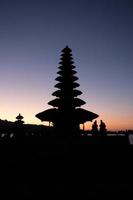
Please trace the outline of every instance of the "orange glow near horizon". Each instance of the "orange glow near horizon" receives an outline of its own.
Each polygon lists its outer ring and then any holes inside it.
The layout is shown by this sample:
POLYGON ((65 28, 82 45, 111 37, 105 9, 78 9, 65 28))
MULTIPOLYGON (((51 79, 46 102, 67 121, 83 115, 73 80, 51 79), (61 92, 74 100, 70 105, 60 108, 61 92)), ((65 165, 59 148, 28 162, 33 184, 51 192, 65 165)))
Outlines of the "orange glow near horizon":
MULTIPOLYGON (((36 114, 45 110, 52 107, 47 105, 47 101, 48 102, 54 98, 50 95, 53 91, 53 87, 54 83, 52 83, 45 88, 44 89, 43 85, 37 84, 34 81, 32 85, 31 82, 27 87, 26 83, 22 86, 17 85, 17 87, 15 90, 15 85, 13 84, 9 91, 8 87, 7 85, 6 88, 1 91, 1 100, 0 119, 5 120, 5 119, 9 121, 15 121, 17 116, 20 112, 24 119, 25 124, 41 124, 48 125, 48 122, 42 122, 34 116, 36 115, 36 114)), ((81 99, 86 100, 90 100, 82 107, 85 109, 93 112, 98 114, 100 116, 96 119, 99 125, 100 124, 100 120, 102 120, 106 123, 107 130, 116 130, 114 131, 121 130, 126 130, 133 129, 133 111, 132 104, 127 102, 126 101, 122 99, 123 100, 117 102, 109 96, 105 97, 104 96, 105 100, 103 102, 103 97, 98 94, 94 93, 95 92, 89 89, 89 93, 88 95, 88 90, 83 92, 81 99)), ((93 121, 89 122, 85 123, 85 130, 90 130, 94 120, 93 121)))
MULTIPOLYGON (((131 126, 132 122, 132 119, 129 118, 127 121, 121 119, 109 118, 104 118, 99 117, 96 119, 97 121, 98 127, 100 123, 100 120, 103 120, 105 122, 107 130, 113 131, 124 130, 133 130, 133 126, 131 126)), ((29 109, 29 112, 27 111, 20 112, 24 118, 25 125, 26 124, 32 124, 43 125, 47 125, 50 123, 46 122, 42 122, 34 116, 39 112, 37 111, 41 112, 42 109, 36 109, 36 112, 32 112, 32 109, 29 109)), ((1 119, 3 120, 14 121, 16 120, 16 116, 20 113, 15 111, 13 113, 11 109, 8 113, 10 113, 9 114, 8 118, 7 115, 1 114, 1 119)), ((94 120, 91 122, 87 122, 83 125, 85 125, 85 130, 91 130, 92 125, 95 120, 94 120)), ((81 127, 80 125, 81 129, 82 129, 82 124, 81 127)))
MULTIPOLYGON (((133 126, 130 125, 130 123, 123 123, 120 121, 113 121, 113 120, 109 122, 105 120, 102 120, 105 122, 107 130, 112 131, 128 130, 133 130, 133 126)), ((92 126, 92 123, 94 122, 86 122, 85 125, 85 130, 91 130, 92 126)), ((97 119, 97 123, 99 127, 100 121, 100 119, 97 119)))
MULTIPOLYGON (((48 125, 48 122, 42 122, 34 116, 38 113, 51 107, 44 102, 47 102, 51 95, 46 95, 46 92, 45 94, 46 98, 42 102, 43 96, 39 95, 38 96, 29 94, 25 95, 25 97, 22 93, 21 96, 19 94, 14 96, 9 100, 9 94, 6 94, 6 98, 3 94, 3 100, 1 97, 1 110, 0 119, 5 120, 5 119, 9 121, 14 121, 16 120, 16 116, 20 113, 24 118, 25 124, 41 124, 48 125)), ((133 113, 128 111, 131 109, 129 108, 124 111, 124 107, 122 112, 120 112, 113 107, 113 105, 109 107, 108 105, 104 106, 100 105, 100 103, 94 102, 96 104, 93 104, 90 101, 90 106, 91 104, 94 106, 90 108, 87 104, 83 107, 86 109, 99 114, 99 117, 96 119, 99 126, 101 120, 102 120, 106 123, 107 130, 116 130, 114 131, 121 130, 126 130, 133 129, 133 113)), ((85 123, 85 130, 90 130, 94 121, 93 119, 93 122, 90 122, 85 123)))

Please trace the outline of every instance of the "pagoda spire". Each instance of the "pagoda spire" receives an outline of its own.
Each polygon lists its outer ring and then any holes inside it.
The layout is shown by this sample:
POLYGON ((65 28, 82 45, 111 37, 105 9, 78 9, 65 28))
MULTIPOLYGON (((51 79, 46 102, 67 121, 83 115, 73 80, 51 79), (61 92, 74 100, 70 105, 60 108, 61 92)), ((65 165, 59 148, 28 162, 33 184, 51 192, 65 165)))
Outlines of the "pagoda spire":
POLYGON ((79 130, 79 126, 81 123, 85 123, 87 121, 91 121, 96 118, 98 117, 98 115, 89 111, 85 110, 81 108, 80 107, 85 104, 85 101, 84 101, 78 97, 83 93, 77 88, 80 86, 78 82, 77 84, 78 77, 76 76, 77 72, 76 72, 74 63, 72 55, 72 51, 67 45, 62 51, 58 69, 59 69, 57 78, 55 79, 57 82, 54 87, 58 89, 51 94, 55 97, 55 98, 47 103, 54 108, 50 109, 49 109, 37 114, 36 117, 42 120, 42 121, 46 121, 53 122, 55 128, 59 131, 68 133, 71 132, 76 132, 79 130))
POLYGON ((85 104, 85 102, 77 97, 78 96, 82 94, 82 92, 76 89, 79 85, 76 81, 78 80, 77 76, 74 75, 77 73, 75 70, 72 70, 76 67, 73 65, 74 63, 71 52, 71 49, 67 46, 62 50, 60 66, 57 68, 61 69, 56 73, 60 75, 54 80, 58 81, 58 83, 54 86, 59 89, 52 94, 52 95, 57 97, 55 99, 47 103, 50 105, 59 109, 60 110, 71 110, 81 106, 85 104))

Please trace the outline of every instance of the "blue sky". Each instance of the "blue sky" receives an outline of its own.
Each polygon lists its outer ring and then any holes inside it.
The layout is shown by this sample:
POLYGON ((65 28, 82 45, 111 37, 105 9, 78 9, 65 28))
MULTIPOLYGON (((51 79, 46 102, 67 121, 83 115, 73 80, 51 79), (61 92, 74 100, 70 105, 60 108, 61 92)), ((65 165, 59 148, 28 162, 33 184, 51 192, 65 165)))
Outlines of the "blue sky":
POLYGON ((99 120, 103 119, 107 125, 108 129, 133 129, 133 108, 132 104, 133 94, 133 52, 133 13, 132 15, 133 5, 132 1, 126 0, 81 0, 78 1, 74 0, 63 1, 65 0, 31 1, 19 0, 15 1, 11 0, 0 1, 0 71, 1 111, 0 118, 14 121, 16 115, 20 112, 25 118, 25 123, 41 123, 35 118, 35 114, 49 107, 46 103, 55 97, 50 96, 55 89, 54 87, 57 69, 62 49, 67 45, 73 50, 73 55, 79 79, 80 87, 79 89, 83 91, 82 99, 86 101, 84 108, 99 114, 99 120))

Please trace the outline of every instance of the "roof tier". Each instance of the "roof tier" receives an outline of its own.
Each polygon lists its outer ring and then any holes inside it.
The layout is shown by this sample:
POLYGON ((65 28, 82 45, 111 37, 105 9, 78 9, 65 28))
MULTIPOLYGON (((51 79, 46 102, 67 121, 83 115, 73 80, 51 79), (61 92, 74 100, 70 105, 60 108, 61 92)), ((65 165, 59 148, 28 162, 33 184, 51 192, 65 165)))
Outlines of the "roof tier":
POLYGON ((73 75, 68 75, 70 76, 59 76, 54 80, 61 82, 68 82, 66 83, 70 82, 73 82, 79 79, 77 78, 79 77, 77 77, 73 75))
MULTIPOLYGON (((70 63, 65 63, 61 62, 58 64, 63 64, 57 68, 60 68, 58 69, 64 70, 65 68, 68 69, 75 69, 76 67, 70 63)), ((73 61, 73 63, 74 63, 74 62, 73 61)))
POLYGON ((61 107, 66 107, 66 108, 70 105, 75 108, 75 107, 79 107, 85 104, 85 101, 82 100, 78 98, 70 98, 70 96, 68 96, 68 98, 63 99, 57 98, 48 102, 48 104, 54 107, 60 108, 61 107))
MULTIPOLYGON (((61 70, 56 73, 62 76, 66 76, 66 70, 61 71, 63 70, 61 70)), ((73 75, 77 73, 75 70, 71 70, 70 72, 72 76, 73 75)), ((68 74, 68 69, 67 72, 68 74)))
POLYGON ((54 87, 61 89, 74 88, 76 88, 80 86, 80 84, 75 82, 71 83, 68 83, 67 85, 63 83, 57 83, 54 87))
POLYGON ((82 94, 82 92, 78 90, 74 89, 76 90, 71 90, 70 92, 67 88, 67 90, 58 90, 51 94, 54 96, 59 97, 63 97, 65 95, 69 96, 67 95, 71 94, 71 96, 76 97, 82 94))
MULTIPOLYGON (((98 115, 94 113, 81 108, 78 108, 74 110, 73 114, 75 119, 77 123, 81 124, 87 122, 87 121, 91 121, 96 118, 98 117, 98 115)), ((52 108, 53 109, 48 109, 44 111, 37 114, 36 117, 42 121, 56 122, 58 119, 62 118, 62 114, 58 109, 52 108)))

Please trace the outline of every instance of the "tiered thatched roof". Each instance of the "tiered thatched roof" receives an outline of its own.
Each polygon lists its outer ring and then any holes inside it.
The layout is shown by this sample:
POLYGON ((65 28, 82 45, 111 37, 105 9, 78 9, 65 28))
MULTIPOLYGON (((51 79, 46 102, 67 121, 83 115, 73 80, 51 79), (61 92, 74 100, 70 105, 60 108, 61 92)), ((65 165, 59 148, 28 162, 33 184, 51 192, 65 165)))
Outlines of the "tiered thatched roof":
POLYGON ((96 114, 81 108, 80 107, 85 104, 85 102, 79 98, 77 97, 83 93, 81 91, 77 89, 80 85, 76 82, 79 78, 74 74, 78 73, 74 70, 75 68, 72 56, 71 50, 68 46, 62 50, 61 61, 60 63, 59 70, 57 73, 59 75, 55 80, 59 82, 54 86, 59 89, 55 91, 52 95, 56 97, 56 98, 49 102, 47 103, 55 108, 49 109, 37 114, 36 117, 40 119, 42 121, 46 121, 53 122, 54 126, 59 128, 62 127, 62 129, 70 129, 70 128, 74 130, 78 128, 79 128, 79 124, 85 123, 87 121, 91 121, 99 116, 96 114))

